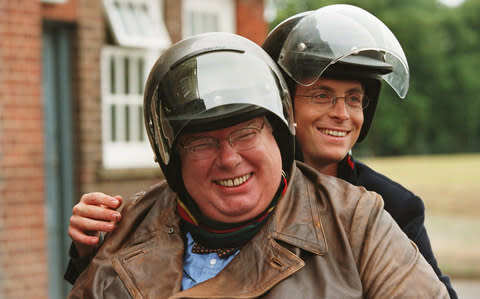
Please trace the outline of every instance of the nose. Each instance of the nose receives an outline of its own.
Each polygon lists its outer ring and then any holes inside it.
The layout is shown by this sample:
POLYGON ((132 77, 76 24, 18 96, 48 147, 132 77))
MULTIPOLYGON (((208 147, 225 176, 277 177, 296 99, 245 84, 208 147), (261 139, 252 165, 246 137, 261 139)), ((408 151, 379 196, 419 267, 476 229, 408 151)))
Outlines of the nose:
POLYGON ((218 152, 216 160, 217 165, 222 168, 232 168, 236 166, 241 160, 241 156, 236 149, 232 147, 228 141, 229 140, 224 140, 219 144, 218 151, 218 152))
POLYGON ((337 98, 337 99, 332 106, 329 111, 329 116, 336 119, 341 120, 346 120, 350 118, 350 114, 347 106, 343 97, 339 97, 341 98, 337 98))

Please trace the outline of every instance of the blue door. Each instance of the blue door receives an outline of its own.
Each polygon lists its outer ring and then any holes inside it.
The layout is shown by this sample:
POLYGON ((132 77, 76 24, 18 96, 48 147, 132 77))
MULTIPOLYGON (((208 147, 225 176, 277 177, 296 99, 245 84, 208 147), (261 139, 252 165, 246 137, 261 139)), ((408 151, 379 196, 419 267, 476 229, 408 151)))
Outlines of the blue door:
POLYGON ((63 274, 65 270, 68 258, 68 250, 70 242, 67 232, 70 215, 75 195, 74 182, 72 101, 71 86, 72 75, 71 68, 71 45, 70 38, 71 34, 68 25, 62 24, 45 24, 43 29, 43 107, 45 143, 46 196, 45 200, 46 208, 46 219, 48 243, 49 287, 50 299, 65 298, 70 286, 63 279, 63 274))

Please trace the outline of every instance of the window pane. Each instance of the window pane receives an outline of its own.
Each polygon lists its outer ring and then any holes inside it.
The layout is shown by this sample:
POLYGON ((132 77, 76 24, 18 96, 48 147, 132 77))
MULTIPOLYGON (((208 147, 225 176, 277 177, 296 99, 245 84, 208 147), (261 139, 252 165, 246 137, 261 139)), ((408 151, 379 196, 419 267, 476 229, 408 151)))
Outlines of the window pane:
POLYGON ((118 12, 120 16, 122 28, 123 28, 125 33, 128 35, 133 34, 134 32, 129 24, 128 15, 128 7, 117 2, 116 1, 115 5, 118 12))
POLYGON ((219 19, 218 15, 214 14, 212 14, 211 25, 211 29, 212 27, 211 31, 219 31, 219 19))
POLYGON ((116 72, 115 58, 116 57, 112 56, 110 58, 110 92, 111 94, 115 94, 116 92, 116 82, 115 78, 116 72))
POLYGON ((208 14, 204 12, 198 14, 199 22, 199 27, 200 28, 196 29, 203 33, 208 31, 209 28, 206 26, 208 26, 207 17, 208 19, 208 14))
POLYGON ((135 5, 135 6, 131 3, 128 4, 128 9, 129 25, 131 30, 135 36, 142 36, 143 34, 141 26, 140 26, 136 11, 137 9, 137 5, 135 5))
POLYGON ((110 122, 111 132, 110 130, 111 141, 117 141, 116 118, 116 107, 114 104, 110 106, 110 122))
POLYGON ((125 83, 124 89, 126 94, 129 94, 130 92, 130 70, 130 59, 127 57, 125 57, 124 60, 124 85, 125 83))
POLYGON ((155 38, 155 30, 156 28, 151 24, 155 24, 155 22, 152 18, 150 12, 149 14, 148 7, 145 5, 141 5, 137 11, 136 10, 137 15, 137 19, 139 22, 139 26, 142 30, 142 34, 149 37, 155 38))
POLYGON ((102 51, 102 89, 102 129, 102 163, 106 168, 155 166, 144 127, 143 112, 142 108, 144 83, 147 69, 157 56, 157 52, 133 48, 107 46, 102 51), (124 159, 128 155, 131 159, 124 159))
POLYGON ((197 12, 191 11, 193 12, 189 12, 190 20, 190 31, 192 35, 207 32, 216 31, 220 31, 219 17, 216 13, 202 12, 197 12))
POLYGON ((126 104, 124 108, 125 118, 125 141, 130 141, 130 105, 126 104))
POLYGON ((158 49, 163 49, 169 46, 171 42, 169 35, 164 23, 163 8, 164 0, 103 0, 106 15, 110 22, 115 39, 119 44, 123 46, 158 49))
POLYGON ((145 140, 144 129, 143 111, 142 106, 139 106, 138 108, 139 118, 138 116, 139 122, 139 127, 138 125, 139 131, 139 141, 143 141, 145 140))
POLYGON ((183 18, 182 16, 183 22, 182 31, 183 37, 185 37, 204 32, 214 31, 231 32, 235 32, 235 0, 209 0, 207 5, 207 1, 191 0, 183 0, 182 2, 183 18))
POLYGON ((139 79, 138 86, 139 87, 138 94, 143 95, 144 89, 144 75, 145 63, 144 58, 139 58, 138 63, 138 75, 139 79))
POLYGON ((193 35, 197 34, 197 33, 195 29, 197 24, 196 15, 192 10, 190 13, 189 11, 189 19, 191 20, 190 27, 190 31, 191 35, 193 35))

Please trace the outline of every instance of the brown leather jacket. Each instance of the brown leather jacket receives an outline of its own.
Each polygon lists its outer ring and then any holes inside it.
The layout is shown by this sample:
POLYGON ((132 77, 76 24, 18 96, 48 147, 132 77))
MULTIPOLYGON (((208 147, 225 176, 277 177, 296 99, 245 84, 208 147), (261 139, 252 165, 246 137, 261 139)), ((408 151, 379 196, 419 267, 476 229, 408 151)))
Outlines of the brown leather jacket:
POLYGON ((116 229, 105 241, 88 267, 77 280, 68 298, 290 298, 449 298, 445 286, 440 282, 430 266, 419 253, 417 247, 409 240, 383 208, 381 196, 332 177, 322 175, 302 163, 297 163, 286 194, 280 201, 273 216, 262 229, 216 277, 181 292, 184 241, 179 226, 179 218, 175 211, 175 195, 164 182, 158 185, 141 197, 134 200, 124 209, 123 218, 116 229))

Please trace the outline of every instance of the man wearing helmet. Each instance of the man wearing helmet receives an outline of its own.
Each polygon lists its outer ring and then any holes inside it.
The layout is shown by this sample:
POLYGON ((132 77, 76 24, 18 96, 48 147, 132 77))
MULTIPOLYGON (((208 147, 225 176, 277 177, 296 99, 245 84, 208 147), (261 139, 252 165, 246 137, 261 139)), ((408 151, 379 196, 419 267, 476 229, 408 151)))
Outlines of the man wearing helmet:
POLYGON ((350 298, 447 298, 447 291, 428 264, 384 209, 381 196, 333 177, 325 176, 300 162, 294 163, 294 129, 289 94, 279 70, 269 56, 254 43, 233 34, 211 33, 189 38, 174 45, 161 56, 153 68, 147 82, 144 101, 145 121, 150 142, 167 180, 125 204, 122 210, 122 217, 114 231, 108 234, 88 266, 79 276, 68 298, 350 298))
POLYGON ((375 112, 383 80, 394 89, 402 99, 406 96, 409 84, 409 71, 407 61, 401 46, 391 31, 376 17, 360 8, 349 5, 330 5, 317 10, 297 14, 282 22, 271 31, 262 46, 279 65, 283 73, 291 94, 295 113, 297 146, 296 151, 296 158, 306 163, 322 173, 341 178, 355 185, 363 186, 378 193, 383 197, 386 209, 410 239, 414 241, 423 255, 446 286, 451 298, 457 298, 448 276, 442 275, 432 250, 424 224, 424 205, 421 199, 399 184, 376 172, 364 164, 353 159, 350 151, 356 143, 361 141, 367 136, 375 112))

